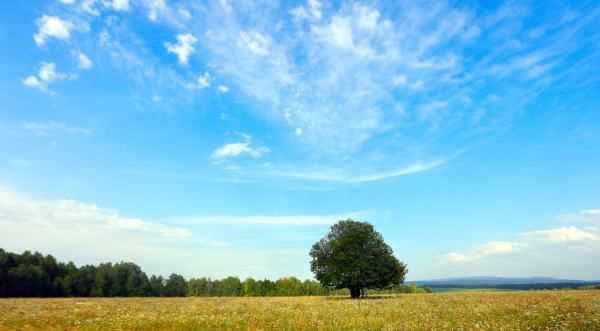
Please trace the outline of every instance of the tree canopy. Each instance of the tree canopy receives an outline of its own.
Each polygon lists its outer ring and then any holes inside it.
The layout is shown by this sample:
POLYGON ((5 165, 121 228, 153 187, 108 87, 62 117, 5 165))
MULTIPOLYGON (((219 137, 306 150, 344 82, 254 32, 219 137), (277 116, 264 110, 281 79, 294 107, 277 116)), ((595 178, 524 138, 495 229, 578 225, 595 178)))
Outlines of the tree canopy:
POLYGON ((311 259, 311 271, 315 274, 315 278, 325 287, 339 289, 348 288, 352 298, 359 298, 362 294, 364 289, 382 289, 403 283, 407 271, 407 266, 394 257, 392 248, 384 242, 382 235, 376 231, 371 224, 348 219, 340 221, 332 226, 330 232, 313 246, 310 252, 311 259))
POLYGON ((223 279, 195 278, 187 280, 182 275, 172 274, 167 278, 153 275, 149 277, 138 265, 130 262, 107 263, 78 267, 72 262, 67 263, 59 262, 52 256, 26 251, 21 254, 7 252, 0 248, 0 297, 95 297, 194 296, 281 296, 324 295, 329 293, 328 289, 321 287, 319 283, 313 280, 302 281, 294 277, 282 278, 276 281, 267 279, 259 280, 249 278, 242 282, 238 277, 227 277, 223 279))

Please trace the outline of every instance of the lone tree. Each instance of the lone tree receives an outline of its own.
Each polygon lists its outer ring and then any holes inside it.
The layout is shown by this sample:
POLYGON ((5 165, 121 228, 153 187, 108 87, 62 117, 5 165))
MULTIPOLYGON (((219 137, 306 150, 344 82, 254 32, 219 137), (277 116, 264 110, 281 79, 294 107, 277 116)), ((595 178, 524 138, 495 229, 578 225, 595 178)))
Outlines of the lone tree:
POLYGON ((348 288, 350 292, 351 298, 360 298, 363 289, 375 288, 380 289, 403 283, 407 270, 407 266, 396 259, 390 246, 385 243, 381 234, 377 232, 371 224, 348 219, 340 221, 332 226, 330 232, 313 246, 310 252, 311 260, 311 270, 317 279, 323 286, 337 289, 348 288))

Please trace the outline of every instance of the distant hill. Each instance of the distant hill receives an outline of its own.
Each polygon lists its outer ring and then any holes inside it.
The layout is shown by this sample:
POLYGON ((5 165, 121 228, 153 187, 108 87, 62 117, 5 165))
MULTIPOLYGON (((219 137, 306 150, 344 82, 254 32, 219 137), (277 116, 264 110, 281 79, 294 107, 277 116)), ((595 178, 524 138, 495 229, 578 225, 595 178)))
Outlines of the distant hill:
POLYGON ((500 277, 479 276, 475 277, 471 277, 449 278, 415 281, 416 285, 434 288, 484 288, 507 289, 552 289, 578 287, 584 285, 600 284, 600 281, 586 281, 570 279, 562 279, 547 277, 526 277, 522 278, 500 277))

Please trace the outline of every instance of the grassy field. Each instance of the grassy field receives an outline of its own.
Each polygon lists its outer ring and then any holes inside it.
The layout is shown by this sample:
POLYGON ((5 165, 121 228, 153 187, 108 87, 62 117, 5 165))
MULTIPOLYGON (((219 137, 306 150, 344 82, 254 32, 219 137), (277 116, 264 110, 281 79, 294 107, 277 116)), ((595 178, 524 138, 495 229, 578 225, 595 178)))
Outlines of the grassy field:
POLYGON ((350 330, 600 330, 600 291, 481 292, 463 292, 404 295, 357 300, 335 297, 240 298, 139 298, 99 299, 0 299, 0 330, 278 330, 329 330, 333 331, 350 330))

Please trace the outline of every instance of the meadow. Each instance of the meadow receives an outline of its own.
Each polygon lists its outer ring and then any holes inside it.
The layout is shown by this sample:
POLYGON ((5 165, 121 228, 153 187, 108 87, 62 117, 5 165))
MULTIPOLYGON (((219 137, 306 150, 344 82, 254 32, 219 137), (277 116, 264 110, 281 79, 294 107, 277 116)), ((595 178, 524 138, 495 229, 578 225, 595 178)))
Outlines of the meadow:
POLYGON ((0 330, 258 330, 329 330, 333 331, 354 330, 600 330, 600 291, 588 290, 562 290, 558 291, 529 291, 513 292, 474 291, 369 297, 361 300, 351 300, 345 297, 272 297, 250 298, 93 298, 39 299, 0 299, 0 330))

